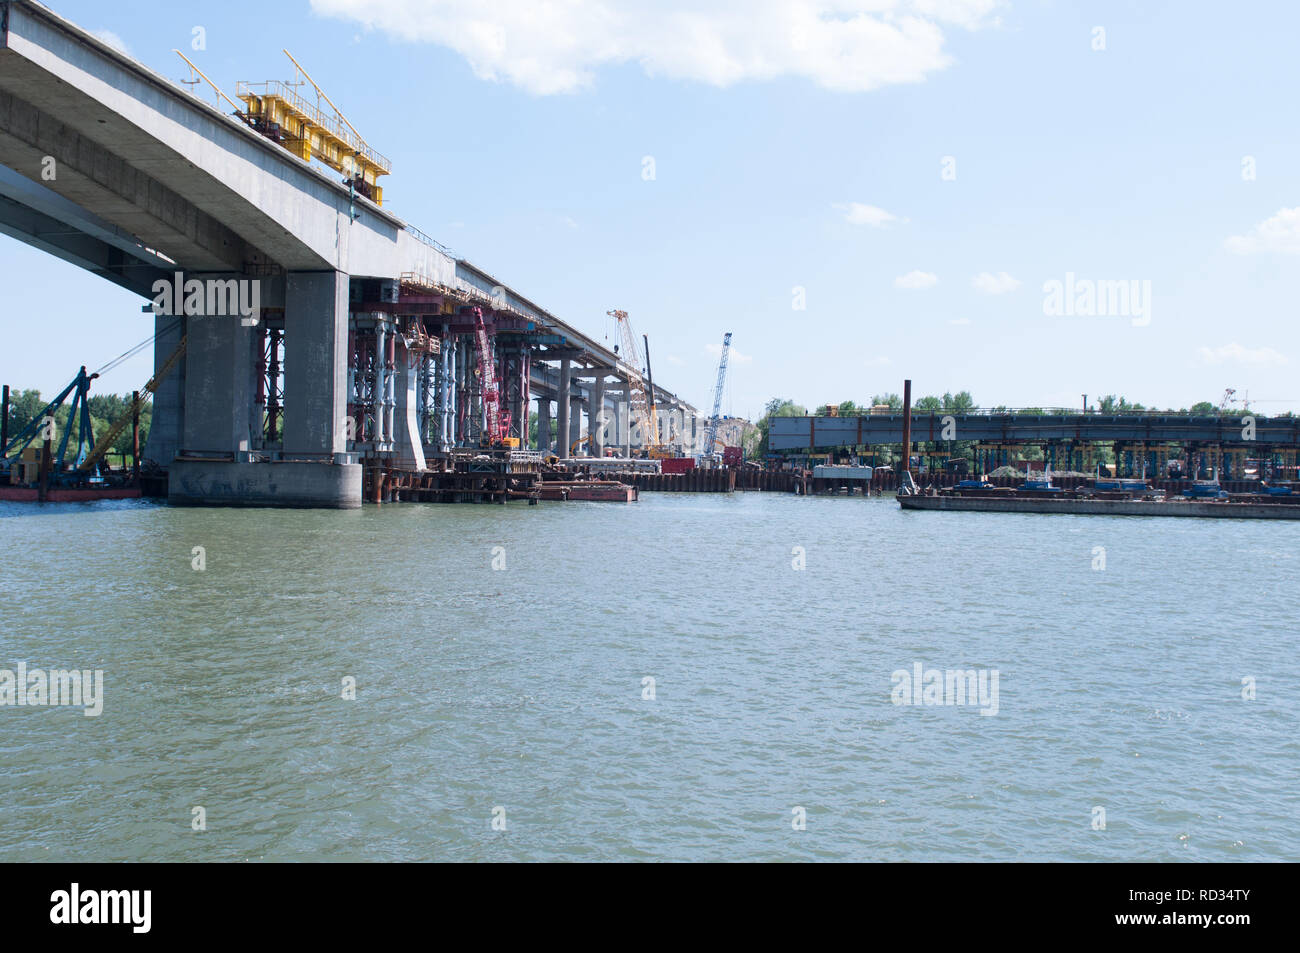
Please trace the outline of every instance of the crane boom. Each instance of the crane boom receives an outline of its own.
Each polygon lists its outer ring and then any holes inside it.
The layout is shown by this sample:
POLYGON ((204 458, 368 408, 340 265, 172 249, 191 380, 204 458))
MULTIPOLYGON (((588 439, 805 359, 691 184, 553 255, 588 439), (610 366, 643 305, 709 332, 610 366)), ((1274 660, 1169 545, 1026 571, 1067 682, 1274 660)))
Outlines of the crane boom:
POLYGON ((707 424, 701 456, 706 459, 714 459, 716 455, 716 450, 715 446, 728 361, 732 332, 725 332, 716 380, 712 413, 707 424))
POLYGON ((657 449, 659 445, 657 422, 653 406, 647 395, 647 386, 640 369, 641 360, 635 337, 626 312, 618 309, 606 312, 617 320, 623 343, 623 357, 628 368, 630 413, 642 426, 643 438, 648 448, 657 449))
POLYGON ((177 347, 167 359, 162 366, 147 383, 130 409, 111 424, 87 456, 76 468, 76 472, 84 472, 92 468, 117 438, 137 411, 144 405, 184 353, 188 337, 183 335, 177 347))
POLYGON ((473 310, 475 318, 475 332, 482 386, 482 400, 487 416, 486 441, 489 445, 495 445, 504 441, 508 434, 510 423, 510 415, 501 413, 500 404, 500 394, 497 382, 491 344, 481 308, 475 306, 473 310))

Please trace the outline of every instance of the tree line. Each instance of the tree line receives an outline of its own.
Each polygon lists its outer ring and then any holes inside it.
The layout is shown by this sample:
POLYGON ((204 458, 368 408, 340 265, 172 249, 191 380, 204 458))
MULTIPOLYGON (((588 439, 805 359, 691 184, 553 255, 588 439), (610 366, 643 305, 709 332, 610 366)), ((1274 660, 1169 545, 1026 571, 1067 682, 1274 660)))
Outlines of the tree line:
MULTIPOLYGON (((130 414, 133 395, 103 394, 91 395, 87 402, 96 441, 117 420, 130 414)), ((11 390, 7 431, 11 440, 32 420, 43 411, 48 401, 37 389, 11 390)), ((70 396, 54 413, 57 438, 55 442, 56 449, 68 427, 68 417, 72 401, 70 396)), ((132 447, 131 427, 126 426, 107 452, 114 454, 130 454, 132 447)), ((140 441, 142 449, 150 427, 152 414, 152 402, 148 402, 140 410, 140 441)), ((73 427, 78 426, 78 422, 73 420, 73 427)))

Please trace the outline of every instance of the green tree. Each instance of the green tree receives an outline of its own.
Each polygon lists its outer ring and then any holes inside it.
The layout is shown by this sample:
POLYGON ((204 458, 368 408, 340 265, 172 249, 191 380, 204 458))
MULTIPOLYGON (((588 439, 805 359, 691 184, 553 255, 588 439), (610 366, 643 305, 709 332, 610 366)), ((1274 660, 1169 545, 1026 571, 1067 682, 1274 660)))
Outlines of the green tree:
POLYGON ((7 431, 11 440, 44 408, 46 401, 37 389, 30 390, 12 390, 10 394, 9 416, 7 431))
POLYGON ((766 454, 769 449, 769 440, 770 420, 775 417, 784 417, 807 416, 806 408, 787 399, 781 398, 773 398, 766 403, 764 410, 764 414, 756 424, 760 437, 757 450, 759 454, 766 454))
POLYGON ((955 395, 947 394, 944 395, 944 409, 956 413, 963 413, 974 409, 975 403, 972 396, 969 391, 962 391, 955 395))
POLYGON ((832 405, 836 408, 836 413, 840 416, 853 416, 866 412, 853 401, 849 400, 833 405, 827 404, 819 406, 814 413, 815 416, 829 416, 832 405))
MULTIPOLYGON (((130 425, 131 395, 102 394, 89 396, 88 403, 94 442, 98 441, 115 421, 124 420, 126 424, 106 452, 113 455, 128 454, 132 451, 132 437, 130 425)), ((11 391, 10 399, 9 432, 11 441, 24 426, 44 409, 46 403, 37 390, 11 391)), ((53 446, 56 450, 68 428, 71 403, 70 398, 54 412, 56 435, 53 446)), ((146 402, 140 411, 140 441, 142 450, 151 425, 152 403, 146 402)), ((73 456, 78 435, 75 431, 69 438, 68 453, 69 459, 73 456)), ((79 429, 79 420, 73 420, 71 425, 79 429)))

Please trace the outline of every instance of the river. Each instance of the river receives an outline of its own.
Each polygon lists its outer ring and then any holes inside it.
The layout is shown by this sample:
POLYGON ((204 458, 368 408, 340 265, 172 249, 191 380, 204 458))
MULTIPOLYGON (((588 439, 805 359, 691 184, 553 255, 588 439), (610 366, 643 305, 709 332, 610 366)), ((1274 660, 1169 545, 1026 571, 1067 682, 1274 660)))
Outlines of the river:
POLYGON ((1299 860, 1300 608, 1300 523, 900 511, 892 499, 645 493, 638 504, 393 505, 350 511, 182 509, 142 501, 37 507, 0 503, 0 668, 102 670, 102 713, 40 705, 0 706, 0 848, 7 860, 125 861, 418 860, 1299 860), (988 691, 979 698, 906 699, 919 668, 976 673, 988 691))

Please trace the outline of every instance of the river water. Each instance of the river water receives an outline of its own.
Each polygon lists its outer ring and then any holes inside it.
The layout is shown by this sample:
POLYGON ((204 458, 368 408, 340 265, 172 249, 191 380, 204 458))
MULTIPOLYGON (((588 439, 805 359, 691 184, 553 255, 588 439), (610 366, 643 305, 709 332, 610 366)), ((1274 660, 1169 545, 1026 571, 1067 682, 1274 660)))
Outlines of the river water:
POLYGON ((178 509, 145 502, 0 507, 0 668, 103 670, 102 714, 71 707, 0 706, 0 851, 7 860, 1065 860, 1300 861, 1300 658, 1297 654, 1300 523, 901 512, 892 499, 646 494, 635 504, 390 505, 349 512, 178 509), (947 704, 897 704, 916 664, 926 670, 975 670, 998 695, 947 704))

